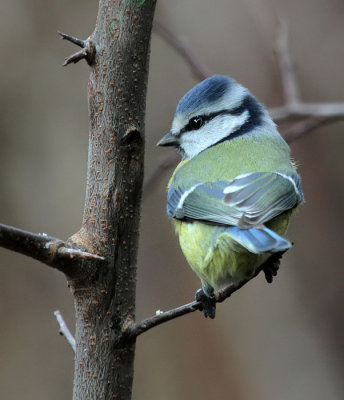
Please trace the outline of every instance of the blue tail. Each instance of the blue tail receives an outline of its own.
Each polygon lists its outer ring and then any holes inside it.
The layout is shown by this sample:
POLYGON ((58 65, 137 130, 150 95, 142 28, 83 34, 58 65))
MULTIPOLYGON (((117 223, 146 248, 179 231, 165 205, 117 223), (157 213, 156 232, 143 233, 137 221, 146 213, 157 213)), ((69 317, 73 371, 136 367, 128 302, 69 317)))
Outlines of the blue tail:
POLYGON ((226 231, 230 237, 244 247, 253 254, 274 253, 281 252, 285 251, 293 245, 289 241, 280 236, 268 228, 264 228, 260 229, 259 228, 241 229, 237 227, 229 227, 226 231))

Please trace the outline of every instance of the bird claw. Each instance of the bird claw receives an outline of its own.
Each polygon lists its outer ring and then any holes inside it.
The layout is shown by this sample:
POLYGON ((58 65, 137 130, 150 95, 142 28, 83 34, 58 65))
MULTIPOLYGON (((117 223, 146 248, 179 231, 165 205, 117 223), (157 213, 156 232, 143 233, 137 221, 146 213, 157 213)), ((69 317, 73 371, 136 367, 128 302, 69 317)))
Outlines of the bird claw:
POLYGON ((276 276, 279 269, 281 259, 284 253, 285 252, 278 252, 269 257, 269 259, 264 263, 262 267, 262 271, 264 272, 265 278, 268 283, 272 283, 274 277, 276 276))
POLYGON ((214 319, 216 314, 216 301, 215 296, 211 296, 211 297, 207 296, 203 290, 204 289, 198 289, 196 293, 196 301, 200 302, 202 305, 201 311, 203 311, 205 318, 210 317, 208 318, 214 319))

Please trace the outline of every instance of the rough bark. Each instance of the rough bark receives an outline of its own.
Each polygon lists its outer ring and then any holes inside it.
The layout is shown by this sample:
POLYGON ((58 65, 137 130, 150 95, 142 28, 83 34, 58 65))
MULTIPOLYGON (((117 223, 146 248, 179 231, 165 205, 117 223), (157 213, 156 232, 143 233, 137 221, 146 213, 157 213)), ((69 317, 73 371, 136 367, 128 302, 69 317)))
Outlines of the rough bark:
POLYGON ((153 17, 156 0, 147 0, 141 5, 139 1, 101 0, 95 29, 88 41, 97 49, 91 64, 91 71, 88 88, 90 128, 89 135, 88 173, 85 206, 81 230, 69 239, 70 245, 104 257, 106 261, 91 260, 92 273, 70 278, 69 283, 75 299, 76 327, 76 346, 74 388, 73 400, 100 399, 131 399, 135 340, 121 340, 122 333, 135 319, 136 264, 144 156, 144 122, 150 38, 153 17))

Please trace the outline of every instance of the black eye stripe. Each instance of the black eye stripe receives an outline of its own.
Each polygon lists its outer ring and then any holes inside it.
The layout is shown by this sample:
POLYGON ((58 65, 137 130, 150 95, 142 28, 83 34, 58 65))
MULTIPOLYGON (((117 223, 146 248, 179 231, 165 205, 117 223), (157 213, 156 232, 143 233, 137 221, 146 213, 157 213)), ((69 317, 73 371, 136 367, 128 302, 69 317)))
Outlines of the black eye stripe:
MULTIPOLYGON (((191 118, 193 119, 198 118, 202 119, 203 125, 205 124, 214 118, 220 115, 241 115, 246 109, 247 111, 246 103, 245 99, 241 105, 234 109, 226 109, 211 113, 212 114, 204 115, 199 115, 195 117, 191 118)), ((184 133, 196 129, 190 124, 190 120, 189 123, 183 127, 177 135, 178 137, 184 133)))

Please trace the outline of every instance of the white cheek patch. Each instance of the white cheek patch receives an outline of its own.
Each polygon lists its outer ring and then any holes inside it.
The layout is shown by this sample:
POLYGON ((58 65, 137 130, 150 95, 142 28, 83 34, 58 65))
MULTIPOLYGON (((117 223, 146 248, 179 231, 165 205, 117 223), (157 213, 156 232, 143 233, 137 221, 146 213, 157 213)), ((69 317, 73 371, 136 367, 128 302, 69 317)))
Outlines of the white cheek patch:
POLYGON ((184 150, 186 158, 192 158, 207 148, 227 137, 243 125, 249 118, 249 113, 246 109, 241 115, 219 115, 209 121, 200 129, 187 132, 181 135, 180 142, 181 148, 184 150))

